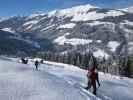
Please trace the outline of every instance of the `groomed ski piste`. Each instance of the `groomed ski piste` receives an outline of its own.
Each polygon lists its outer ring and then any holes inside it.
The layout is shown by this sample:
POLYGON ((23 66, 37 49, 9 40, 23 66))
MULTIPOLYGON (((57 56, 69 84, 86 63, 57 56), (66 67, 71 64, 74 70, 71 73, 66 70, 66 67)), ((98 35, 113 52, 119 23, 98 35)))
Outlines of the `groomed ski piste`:
POLYGON ((98 88, 97 97, 95 96, 91 93, 91 88, 88 92, 83 88, 85 87, 87 83, 87 79, 86 77, 87 71, 81 69, 75 66, 59 63, 54 62, 44 61, 44 64, 40 64, 39 66, 39 70, 37 71, 35 70, 34 61, 33 59, 30 59, 29 63, 25 65, 20 63, 18 58, 17 58, 0 57, 0 100, 133 100, 133 94, 132 96, 133 90, 133 80, 125 77, 120 77, 109 74, 105 74, 101 72, 99 73, 101 86, 99 87, 98 88))

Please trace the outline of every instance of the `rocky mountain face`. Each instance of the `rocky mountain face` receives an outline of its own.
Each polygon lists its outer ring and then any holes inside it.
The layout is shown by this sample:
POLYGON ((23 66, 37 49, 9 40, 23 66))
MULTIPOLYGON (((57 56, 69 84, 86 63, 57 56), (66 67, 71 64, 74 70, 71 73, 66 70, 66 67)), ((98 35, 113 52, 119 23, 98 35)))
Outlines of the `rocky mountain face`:
MULTIPOLYGON (((0 40, 3 40, 2 45, 7 43, 11 46, 6 47, 8 53, 12 53, 8 47, 12 46, 12 50, 15 51, 16 54, 20 52, 28 52, 35 51, 33 52, 42 51, 51 51, 63 53, 71 52, 75 52, 75 51, 83 53, 87 52, 92 51, 96 57, 102 57, 104 56, 108 58, 112 55, 127 54, 132 54, 133 52, 133 14, 124 10, 104 9, 96 7, 89 5, 81 5, 83 6, 79 6, 61 10, 58 10, 52 11, 48 13, 40 13, 22 17, 21 16, 11 17, 8 18, 0 21, 0 36, 1 34, 0 40), (8 38, 3 38, 5 34, 8 35, 8 38), (15 41, 13 46, 11 43, 13 43, 8 40, 15 41), (19 49, 16 49, 16 45, 19 45, 17 48, 19 49)), ((1 53, 5 51, 3 46, 0 45, 0 49, 1 53)))

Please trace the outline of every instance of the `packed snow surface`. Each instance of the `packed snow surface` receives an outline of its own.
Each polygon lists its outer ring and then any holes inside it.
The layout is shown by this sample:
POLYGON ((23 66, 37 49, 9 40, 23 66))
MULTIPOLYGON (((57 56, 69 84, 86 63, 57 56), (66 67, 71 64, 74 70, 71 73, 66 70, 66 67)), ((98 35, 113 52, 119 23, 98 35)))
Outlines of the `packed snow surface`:
MULTIPOLYGON (((99 76, 101 85, 98 89, 98 94, 97 92, 98 97, 99 97, 103 100, 133 100, 133 94, 132 96, 133 88, 133 79, 128 79, 130 78, 116 76, 109 74, 105 74, 101 72, 99 72, 99 76)), ((75 84, 80 84, 82 86, 86 86, 87 82, 87 78, 86 77, 87 71, 83 70, 72 65, 63 64, 54 62, 52 62, 44 61, 45 65, 41 65, 40 68, 40 70, 45 70, 52 74, 57 76, 58 77, 63 78, 72 85, 75 86, 75 84)), ((90 90, 91 92, 91 89, 90 90)))
POLYGON ((87 91, 82 87, 86 86, 87 82, 87 76, 86 78, 87 71, 81 69, 75 66, 59 63, 54 62, 44 61, 44 64, 40 64, 39 66, 39 70, 37 71, 35 70, 34 61, 37 60, 41 60, 38 58, 34 59, 30 59, 28 65, 24 65, 20 63, 18 63, 18 59, 11 58, 13 59, 5 58, 1 57, 0 64, 0 94, 1 100, 101 100, 133 100, 133 94, 132 96, 133 88, 133 80, 125 77, 120 77, 109 74, 106 74, 99 72, 100 77, 99 75, 101 85, 98 89, 98 90, 97 94, 98 98, 91 94, 92 90, 87 91))
MULTIPOLYGON (((25 65, 15 62, 8 60, 10 59, 4 58, 5 59, 1 58, 4 60, 0 60, 0 99, 3 100, 98 100, 98 98, 97 98, 91 94, 92 93, 81 91, 83 90, 70 84, 64 79, 48 72, 48 65, 46 64, 39 66, 43 68, 38 71, 37 72, 34 68, 34 64, 33 66, 32 61, 29 65, 25 65), (45 68, 46 65, 46 70, 44 70, 45 68)), ((55 70, 61 67, 55 67, 55 70)))

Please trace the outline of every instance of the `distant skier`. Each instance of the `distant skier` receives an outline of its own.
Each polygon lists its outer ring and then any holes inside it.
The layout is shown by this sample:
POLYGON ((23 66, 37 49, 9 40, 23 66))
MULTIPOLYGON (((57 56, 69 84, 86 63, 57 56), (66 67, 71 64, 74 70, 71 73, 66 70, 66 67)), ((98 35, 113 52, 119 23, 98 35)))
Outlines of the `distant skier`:
POLYGON ((35 63, 36 70, 38 70, 39 62, 40 61, 36 60, 35 63))
POLYGON ((27 64, 28 63, 28 59, 24 58, 21 58, 21 62, 24 64, 27 64))
POLYGON ((29 59, 25 58, 25 64, 28 64, 28 60, 29 59))

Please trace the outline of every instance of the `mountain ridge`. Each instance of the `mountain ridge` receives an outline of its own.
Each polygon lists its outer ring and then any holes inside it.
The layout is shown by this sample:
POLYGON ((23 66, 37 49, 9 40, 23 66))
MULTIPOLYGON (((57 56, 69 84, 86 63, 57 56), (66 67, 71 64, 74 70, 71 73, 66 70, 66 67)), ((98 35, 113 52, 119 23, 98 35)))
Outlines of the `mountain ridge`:
MULTIPOLYGON (((18 37, 24 39, 35 41, 37 41, 38 46, 39 45, 38 41, 42 39, 41 44, 47 44, 42 40, 48 39, 51 45, 49 45, 53 50, 55 52, 73 52, 77 51, 82 52, 89 52, 89 50, 93 51, 98 57, 107 55, 107 57, 114 55, 125 54, 132 54, 133 45, 133 29, 132 31, 133 25, 133 14, 131 13, 126 12, 122 10, 106 9, 101 8, 92 6, 88 4, 89 5, 83 5, 65 9, 52 11, 48 13, 31 14, 30 16, 16 17, 12 17, 7 19, 0 22, 0 30, 6 29, 14 31, 14 33, 17 33, 18 37)), ((45 47, 40 46, 41 51, 43 51, 45 47)))

